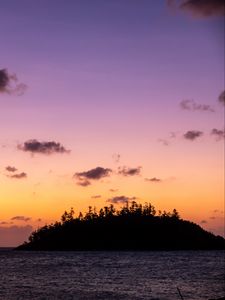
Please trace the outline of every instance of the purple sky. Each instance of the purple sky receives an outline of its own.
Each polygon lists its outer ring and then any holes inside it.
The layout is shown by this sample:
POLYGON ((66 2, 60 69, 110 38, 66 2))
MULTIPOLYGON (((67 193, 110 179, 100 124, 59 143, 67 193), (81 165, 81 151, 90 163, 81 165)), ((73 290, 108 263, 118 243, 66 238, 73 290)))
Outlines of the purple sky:
MULTIPOLYGON (((52 206, 53 190, 59 183, 59 178, 66 178, 62 189, 68 197, 64 204, 55 203, 56 209, 52 215, 44 216, 47 221, 56 218, 61 211, 75 205, 71 199, 78 198, 77 206, 83 210, 82 197, 91 198, 91 192, 87 192, 89 187, 82 190, 72 183, 73 174, 100 166, 113 168, 113 154, 117 153, 121 154, 121 164, 127 166, 142 166, 143 177, 156 178, 176 178, 162 196, 161 190, 144 188, 140 182, 134 183, 130 197, 135 195, 145 202, 144 194, 157 200, 160 206, 175 207, 188 217, 200 222, 204 215, 198 217, 193 212, 197 196, 202 206, 206 195, 206 215, 222 206, 223 191, 222 187, 223 173, 223 141, 217 142, 210 134, 213 128, 220 130, 224 129, 224 110, 217 97, 224 89, 224 18, 214 12, 214 16, 204 16, 204 10, 186 11, 168 6, 166 0, 41 0, 37 1, 23 0, 0 0, 1 7, 0 14, 0 70, 6 68, 10 74, 16 73, 19 81, 28 87, 22 96, 4 93, 0 93, 0 109, 1 177, 5 187, 1 193, 3 214, 0 218, 5 223, 12 214, 23 215, 28 212, 31 217, 38 211, 36 218, 43 217, 43 211, 52 206), (47 157, 31 156, 18 150, 17 145, 30 139, 36 139, 42 141, 57 141, 72 151, 70 155, 47 157), (20 186, 4 174, 4 168, 10 164, 29 174, 20 186), (184 134, 191 130, 205 133, 190 141, 184 139, 184 134), (40 202, 34 210, 29 201, 30 193, 34 193, 40 202), (181 109, 180 102, 187 100, 192 109, 181 109), (203 187, 205 183, 209 187, 211 183, 212 195, 203 187), (38 183, 41 187, 39 196, 34 189, 38 183), (214 112, 204 110, 202 105, 209 106, 214 112), (24 197, 12 196, 11 189, 24 197), (216 203, 210 200, 215 190, 216 203), (47 176, 50 169, 54 177, 47 176), (28 207, 25 212, 19 207, 28 207), (162 202, 165 196, 169 202, 162 202), (50 192, 46 197, 45 188, 50 192), (182 189, 186 193, 178 195, 182 189), (189 205, 188 198, 193 205, 189 205)), ((130 183, 116 182, 117 188, 126 193, 130 183)), ((208 228, 221 233, 222 222, 218 221, 215 226, 211 223, 208 228)), ((109 197, 106 193, 109 189, 103 183, 102 188, 105 193, 105 198, 109 197)), ((102 206, 106 202, 98 200, 102 206)), ((95 190, 96 195, 103 193, 95 190)), ((178 5, 179 1, 172 1, 178 5)))

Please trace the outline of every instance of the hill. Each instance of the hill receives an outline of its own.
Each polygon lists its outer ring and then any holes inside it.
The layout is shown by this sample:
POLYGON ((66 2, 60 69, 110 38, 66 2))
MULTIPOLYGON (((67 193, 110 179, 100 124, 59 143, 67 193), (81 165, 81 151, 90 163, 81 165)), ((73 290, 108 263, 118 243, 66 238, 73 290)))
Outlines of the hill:
POLYGON ((142 205, 132 201, 131 205, 126 205, 119 210, 115 210, 113 205, 103 208, 98 212, 90 206, 88 211, 84 216, 80 213, 78 217, 74 217, 74 211, 72 208, 70 212, 65 212, 62 216, 60 222, 44 226, 33 232, 29 238, 29 243, 28 241, 16 248, 18 250, 198 250, 225 249, 225 239, 206 231, 198 225, 192 222, 181 219, 175 208, 172 213, 159 211, 157 215, 155 208, 150 204, 142 205))

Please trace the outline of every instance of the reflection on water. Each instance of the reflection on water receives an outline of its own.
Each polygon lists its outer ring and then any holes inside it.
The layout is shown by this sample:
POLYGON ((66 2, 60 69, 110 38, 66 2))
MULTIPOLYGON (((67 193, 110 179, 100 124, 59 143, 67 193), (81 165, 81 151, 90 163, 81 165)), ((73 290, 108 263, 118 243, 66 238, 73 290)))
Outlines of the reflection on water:
POLYGON ((0 254, 0 268, 1 272, 0 283, 0 299, 7 300, 24 299, 79 299, 163 299, 180 299, 177 288, 179 288, 185 300, 218 298, 224 296, 224 251, 211 251, 149 252, 25 252, 2 250, 0 254))

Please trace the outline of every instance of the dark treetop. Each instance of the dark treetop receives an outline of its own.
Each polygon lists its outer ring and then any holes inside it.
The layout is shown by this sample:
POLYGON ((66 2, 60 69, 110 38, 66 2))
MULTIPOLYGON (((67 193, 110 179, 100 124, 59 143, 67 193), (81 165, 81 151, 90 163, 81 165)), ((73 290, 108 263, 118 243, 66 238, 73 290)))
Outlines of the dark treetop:
POLYGON ((74 211, 71 207, 71 212, 65 212, 62 216, 60 222, 45 226, 33 232, 29 238, 29 243, 28 241, 16 248, 22 250, 189 250, 195 250, 225 249, 225 239, 206 231, 196 224, 192 222, 180 219, 178 212, 174 209, 172 213, 164 212, 159 211, 157 215, 155 208, 150 204, 143 205, 132 202, 129 206, 128 202, 124 207, 119 210, 115 210, 114 206, 105 207, 98 212, 94 208, 90 207, 88 212, 83 216, 81 212, 78 217, 74 218, 74 211))

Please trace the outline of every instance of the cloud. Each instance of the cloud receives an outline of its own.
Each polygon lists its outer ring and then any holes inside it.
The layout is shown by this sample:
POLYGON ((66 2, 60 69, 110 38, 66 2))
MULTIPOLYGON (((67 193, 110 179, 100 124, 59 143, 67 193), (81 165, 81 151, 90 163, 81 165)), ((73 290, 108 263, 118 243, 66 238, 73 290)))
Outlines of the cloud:
POLYGON ((188 131, 183 135, 185 139, 193 141, 194 140, 202 136, 203 134, 203 132, 195 130, 190 130, 192 131, 188 131))
POLYGON ((145 178, 145 181, 150 182, 158 183, 163 181, 162 180, 158 178, 154 177, 152 178, 145 178))
POLYGON ((59 143, 54 141, 47 141, 39 142, 39 141, 35 139, 32 139, 25 142, 21 145, 17 145, 18 149, 26 152, 30 152, 34 154, 36 153, 40 154, 44 154, 49 155, 55 153, 70 153, 70 150, 64 149, 66 148, 59 143))
POLYGON ((225 214, 224 213, 224 211, 217 209, 216 209, 212 211, 214 212, 213 213, 225 214))
POLYGON ((11 172, 16 172, 17 170, 17 168, 11 166, 7 166, 5 169, 6 171, 11 172))
POLYGON ((8 177, 18 179, 22 179, 27 178, 27 174, 25 172, 21 172, 21 173, 10 175, 12 176, 8 176, 8 177))
POLYGON ((215 112, 215 111, 210 105, 204 104, 198 104, 194 102, 196 101, 192 100, 184 100, 180 102, 180 106, 183 110, 196 111, 202 111, 215 112))
POLYGON ((224 11, 225 9, 224 0, 185 0, 179 1, 174 0, 171 0, 167 1, 168 5, 173 8, 176 8, 178 2, 178 9, 191 14, 193 17, 198 18, 205 18, 215 16, 224 16, 225 12, 224 11))
POLYGON ((127 202, 136 200, 138 198, 134 197, 121 196, 118 196, 111 198, 106 201, 109 202, 113 204, 117 204, 122 203, 122 204, 127 203, 127 202))
POLYGON ((92 199, 96 199, 101 198, 101 195, 95 195, 91 196, 92 199))
POLYGON ((108 168, 97 167, 88 171, 80 172, 75 173, 73 177, 77 179, 77 184, 81 186, 87 186, 91 184, 91 180, 99 180, 105 177, 109 177, 112 171, 112 170, 108 168))
POLYGON ((33 230, 32 226, 28 225, 24 226, 17 226, 13 225, 13 226, 6 227, 4 226, 0 226, 0 237, 1 235, 0 243, 0 247, 14 247, 22 243, 26 240, 33 230))
POLYGON ((163 146, 169 146, 169 144, 170 144, 168 140, 164 139, 158 139, 158 142, 163 144, 163 146))
POLYGON ((22 221, 27 222, 31 220, 31 218, 30 217, 20 216, 14 216, 16 217, 12 217, 11 220, 13 220, 14 222, 14 220, 18 221, 22 221))
POLYGON ((78 182, 77 181, 77 185, 79 185, 85 187, 91 185, 91 182, 89 180, 83 179, 80 178, 78 182))
POLYGON ((211 135, 215 136, 218 141, 224 139, 225 137, 225 130, 221 130, 214 128, 213 130, 212 128, 211 135))
POLYGON ((19 96, 23 94, 27 88, 27 87, 25 84, 21 83, 19 83, 16 74, 9 74, 7 70, 8 69, 1 69, 0 72, 0 93, 15 94, 19 96))
POLYGON ((15 174, 16 171, 18 171, 18 169, 14 167, 10 166, 8 166, 4 169, 10 173, 14 173, 13 174, 7 175, 5 176, 12 178, 18 179, 22 179, 27 178, 27 174, 24 172, 19 173, 15 174))
POLYGON ((1 221, 0 224, 2 225, 6 225, 13 224, 13 222, 1 221))
POLYGON ((140 175, 141 169, 141 167, 133 168, 125 167, 125 166, 123 167, 119 167, 118 170, 118 174, 125 176, 131 176, 140 175))
POLYGON ((9 77, 6 69, 1 69, 0 72, 0 92, 6 92, 7 88, 7 87, 9 84, 10 79, 9 77))
POLYGON ((224 106, 225 104, 225 91, 223 91, 219 96, 218 98, 219 102, 223 104, 224 106))
POLYGON ((223 16, 224 14, 225 7, 224 2, 224 0, 188 0, 181 4, 180 7, 181 10, 186 11, 192 14, 192 16, 197 17, 204 17, 219 16, 223 16))
POLYGON ((120 161, 121 155, 116 153, 112 155, 113 160, 115 163, 119 163, 120 161))
POLYGON ((168 146, 177 138, 179 134, 178 132, 172 132, 174 131, 170 132, 168 137, 164 139, 161 138, 157 140, 157 141, 163 145, 164 146, 168 146))
POLYGON ((200 223, 202 224, 206 224, 208 222, 206 220, 202 220, 200 223))
POLYGON ((170 132, 170 139, 175 139, 177 137, 177 133, 175 132, 170 132))
POLYGON ((114 192, 113 193, 118 191, 118 189, 109 189, 110 192, 114 192))

